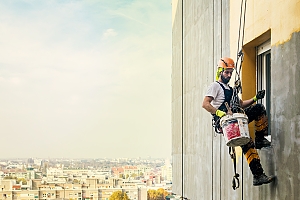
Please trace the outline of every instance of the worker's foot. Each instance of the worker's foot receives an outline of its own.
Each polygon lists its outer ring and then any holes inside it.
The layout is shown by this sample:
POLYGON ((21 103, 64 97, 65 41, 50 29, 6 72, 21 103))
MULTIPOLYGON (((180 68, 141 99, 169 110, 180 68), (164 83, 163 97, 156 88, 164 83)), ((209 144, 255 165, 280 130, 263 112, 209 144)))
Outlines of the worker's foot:
POLYGON ((263 137, 264 138, 255 138, 255 147, 256 149, 260 149, 264 147, 269 147, 271 146, 271 142, 267 140, 267 139, 263 137))
POLYGON ((258 186, 263 184, 267 184, 270 183, 275 180, 275 176, 266 176, 264 173, 260 175, 254 175, 253 178, 253 184, 254 186, 258 186))

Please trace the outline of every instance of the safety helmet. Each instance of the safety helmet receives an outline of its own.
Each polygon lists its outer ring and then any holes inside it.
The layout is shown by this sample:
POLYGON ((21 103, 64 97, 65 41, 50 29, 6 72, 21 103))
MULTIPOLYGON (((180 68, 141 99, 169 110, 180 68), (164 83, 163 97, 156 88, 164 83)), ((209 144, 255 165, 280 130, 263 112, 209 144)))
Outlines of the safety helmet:
POLYGON ((234 69, 235 67, 233 59, 232 59, 228 57, 225 57, 221 58, 219 62, 217 71, 216 72, 216 80, 217 82, 219 78, 221 73, 222 72, 226 69, 234 69))
POLYGON ((235 67, 235 65, 233 59, 232 59, 228 57, 224 57, 222 58, 221 58, 219 62, 218 67, 220 67, 224 69, 230 68, 234 69, 235 67))

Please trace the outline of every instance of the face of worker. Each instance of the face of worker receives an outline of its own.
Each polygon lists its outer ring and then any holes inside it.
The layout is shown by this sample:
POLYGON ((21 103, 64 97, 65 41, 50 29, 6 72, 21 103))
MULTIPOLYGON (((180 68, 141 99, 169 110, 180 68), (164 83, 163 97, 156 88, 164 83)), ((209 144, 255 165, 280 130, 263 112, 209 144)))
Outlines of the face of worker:
POLYGON ((224 70, 221 74, 221 78, 222 82, 226 84, 230 81, 233 71, 233 69, 228 69, 224 70))

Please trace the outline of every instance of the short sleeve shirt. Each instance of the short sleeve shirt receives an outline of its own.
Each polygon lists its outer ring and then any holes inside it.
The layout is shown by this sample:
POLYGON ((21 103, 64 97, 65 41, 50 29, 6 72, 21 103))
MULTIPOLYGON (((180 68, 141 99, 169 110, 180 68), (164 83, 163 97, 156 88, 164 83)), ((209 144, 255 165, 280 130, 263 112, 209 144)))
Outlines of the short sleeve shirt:
POLYGON ((225 100, 225 97, 224 92, 221 86, 220 85, 221 83, 224 87, 224 88, 229 90, 231 88, 228 85, 220 82, 219 83, 215 82, 213 82, 208 88, 206 93, 205 96, 213 97, 213 99, 211 103, 212 106, 218 109, 222 104, 225 100))

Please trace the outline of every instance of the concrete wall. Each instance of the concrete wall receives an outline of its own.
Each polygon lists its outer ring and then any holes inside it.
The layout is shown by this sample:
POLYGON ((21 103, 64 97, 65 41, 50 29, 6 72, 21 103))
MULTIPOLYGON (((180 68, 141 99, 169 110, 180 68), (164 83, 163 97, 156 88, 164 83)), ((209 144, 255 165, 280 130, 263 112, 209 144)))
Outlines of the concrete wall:
POLYGON ((271 126, 272 134, 272 141, 274 148, 274 166, 278 180, 276 187, 276 193, 277 199, 300 199, 300 193, 299 189, 300 181, 300 175, 299 171, 300 167, 300 100, 300 87, 299 83, 300 73, 300 32, 296 32, 292 34, 291 39, 283 44, 272 47, 272 68, 274 63, 276 66, 272 72, 272 99, 273 99, 271 107, 272 111, 272 122, 271 126))
POLYGON ((242 73, 243 88, 245 91, 241 98, 251 98, 255 93, 255 47, 267 39, 271 39, 271 60, 272 64, 271 81, 271 121, 270 126, 272 138, 272 147, 258 151, 266 174, 274 174, 278 177, 275 183, 256 187, 252 186, 252 176, 247 164, 238 148, 237 170, 240 175, 241 187, 235 191, 230 187, 233 174, 233 166, 223 136, 214 134, 211 124, 211 116, 201 106, 204 95, 207 87, 214 79, 217 62, 221 56, 232 56, 235 60, 237 49, 238 27, 241 1, 225 1, 209 0, 195 1, 173 0, 173 52, 172 75, 172 143, 173 165, 173 192, 189 199, 195 200, 202 199, 279 199, 299 199, 300 195, 298 188, 300 183, 299 169, 300 161, 299 156, 300 146, 300 87, 297 81, 300 77, 300 11, 300 0, 283 1, 279 0, 247 1, 247 7, 244 45, 245 57, 242 73))

